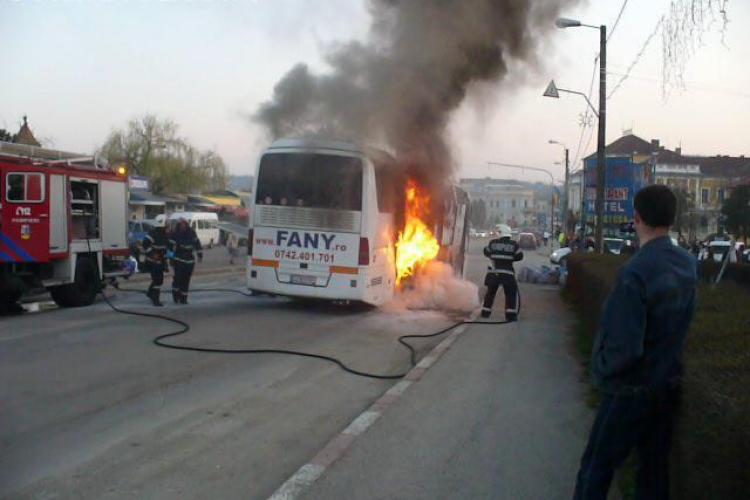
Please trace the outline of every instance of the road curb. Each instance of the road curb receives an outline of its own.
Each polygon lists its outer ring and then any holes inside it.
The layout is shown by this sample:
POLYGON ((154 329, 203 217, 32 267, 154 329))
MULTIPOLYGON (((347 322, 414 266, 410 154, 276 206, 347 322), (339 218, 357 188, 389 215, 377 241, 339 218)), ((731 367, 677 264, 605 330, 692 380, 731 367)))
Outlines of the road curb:
MULTIPOLYGON (((365 433, 388 409, 392 405, 401 398, 411 385, 419 381, 424 375, 444 354, 452 345, 466 330, 467 325, 459 325, 444 339, 437 345, 409 371, 403 379, 399 381, 382 394, 372 405, 354 419, 346 428, 331 439, 315 456, 302 466, 290 477, 270 496, 268 500, 294 500, 311 487, 325 472, 332 465, 344 455, 351 447, 358 437, 365 433)), ((469 320, 474 321, 478 315, 478 310, 471 314, 469 320)))
MULTIPOLYGON (((240 274, 244 274, 246 268, 234 266, 235 267, 221 267, 206 269, 197 268, 192 275, 194 277, 206 276, 218 274, 230 274, 235 273, 240 274)), ((149 273, 140 273, 121 282, 132 283, 149 282, 151 279, 149 273)))

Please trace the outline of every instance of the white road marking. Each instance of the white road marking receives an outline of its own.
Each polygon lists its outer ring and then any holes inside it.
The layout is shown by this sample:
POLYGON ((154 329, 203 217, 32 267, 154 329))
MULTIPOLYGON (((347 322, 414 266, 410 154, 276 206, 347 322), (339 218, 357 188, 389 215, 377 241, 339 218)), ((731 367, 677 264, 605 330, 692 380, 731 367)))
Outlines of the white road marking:
POLYGON ((387 395, 396 396, 401 396, 412 383, 411 381, 406 380, 402 380, 389 389, 386 393, 387 395))
POLYGON ((366 430, 382 415, 379 411, 368 410, 360 414, 342 433, 357 436, 361 434, 366 430))
POLYGON ((303 490, 311 485, 321 476, 325 469, 324 467, 308 463, 302 466, 301 468, 276 490, 269 500, 294 500, 303 490))

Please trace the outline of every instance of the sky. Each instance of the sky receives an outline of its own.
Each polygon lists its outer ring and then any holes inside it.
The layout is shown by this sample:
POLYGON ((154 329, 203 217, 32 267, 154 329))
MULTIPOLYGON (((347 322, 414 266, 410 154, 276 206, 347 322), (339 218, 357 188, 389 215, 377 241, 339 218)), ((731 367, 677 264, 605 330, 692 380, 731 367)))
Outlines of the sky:
MULTIPOLYGON (((354 0, 306 0, 66 2, 0 0, 0 42, 4 59, 0 90, 0 127, 16 132, 26 114, 36 136, 52 147, 86 153, 94 151, 113 129, 124 127, 129 120, 150 113, 176 121, 181 135, 200 148, 217 150, 233 175, 252 174, 261 151, 270 140, 249 118, 260 103, 270 98, 275 83, 295 64, 303 61, 317 71, 325 71, 324 52, 333 43, 366 37, 369 25, 367 2, 354 0)), ((563 93, 558 100, 541 96, 550 79, 563 88, 587 92, 591 83, 594 58, 598 51, 598 31, 586 28, 552 29, 540 44, 536 63, 514 62, 507 81, 478 86, 451 118, 450 141, 454 149, 457 176, 486 176, 545 181, 545 175, 485 165, 489 161, 528 165, 548 169, 556 179, 563 179, 563 147, 547 144, 550 139, 566 144, 570 151, 571 169, 579 168, 581 158, 596 149, 596 123, 582 131, 579 122, 586 105, 582 97, 563 93)), ((660 32, 652 40, 622 86, 608 101, 607 143, 629 130, 647 140, 658 139, 668 148, 681 146, 684 153, 750 155, 750 142, 746 122, 750 112, 750 34, 750 1, 728 1, 729 24, 723 40, 716 28, 705 35, 684 70, 685 88, 661 93, 662 41, 660 32)), ((644 45, 662 15, 668 12, 670 0, 628 0, 620 21, 608 44, 608 89, 612 90, 644 45)), ((590 0, 561 13, 588 24, 613 26, 624 0, 590 0)), ((597 83, 591 100, 597 105, 597 83)))

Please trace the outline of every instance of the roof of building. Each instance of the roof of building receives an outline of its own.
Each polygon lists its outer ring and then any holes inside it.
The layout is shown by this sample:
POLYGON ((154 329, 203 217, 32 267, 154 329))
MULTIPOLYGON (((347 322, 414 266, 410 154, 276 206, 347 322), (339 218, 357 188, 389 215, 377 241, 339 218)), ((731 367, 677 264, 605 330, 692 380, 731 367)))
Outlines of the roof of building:
MULTIPOLYGON (((657 140, 654 143, 647 141, 633 134, 629 134, 621 137, 609 144, 605 148, 605 154, 610 155, 649 155, 654 152, 660 150, 657 140)), ((588 160, 596 157, 596 152, 583 159, 588 160)))
POLYGON ((18 133, 14 136, 14 143, 27 145, 32 146, 40 147, 41 145, 34 136, 28 124, 27 120, 27 116, 23 116, 23 123, 20 128, 18 133))
POLYGON ((750 159, 743 156, 736 157, 726 156, 713 156, 711 157, 689 156, 690 161, 700 165, 701 173, 708 176, 725 177, 742 177, 750 175, 750 159))
POLYGON ((170 195, 161 195, 146 191, 129 191, 130 198, 129 203, 135 205, 148 205, 163 206, 169 203, 184 203, 184 200, 170 195))
MULTIPOLYGON (((607 145, 605 151, 607 155, 651 155, 655 153, 657 164, 698 165, 702 175, 721 177, 742 177, 750 175, 750 159, 743 156, 735 157, 723 155, 711 156, 683 155, 679 147, 675 152, 660 145, 658 140, 647 141, 633 134, 628 134, 607 145)), ((585 160, 597 157, 595 153, 585 158, 585 160)))

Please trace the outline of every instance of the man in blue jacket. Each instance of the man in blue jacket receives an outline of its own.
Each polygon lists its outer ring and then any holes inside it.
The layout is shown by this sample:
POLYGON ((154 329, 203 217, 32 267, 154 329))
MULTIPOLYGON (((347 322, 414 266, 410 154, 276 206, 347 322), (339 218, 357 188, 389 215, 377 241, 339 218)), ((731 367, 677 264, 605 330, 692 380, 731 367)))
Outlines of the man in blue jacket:
POLYGON ((668 460, 674 413, 676 408, 682 369, 682 349, 693 314, 696 293, 697 269, 695 258, 670 241, 669 230, 674 221, 676 209, 676 197, 667 186, 651 185, 638 192, 634 200, 636 232, 640 242, 640 249, 619 273, 614 287, 605 304, 600 329, 594 345, 592 360, 592 374, 595 384, 602 393, 602 398, 577 477, 575 499, 606 499, 614 471, 620 466, 633 448, 638 451, 637 499, 665 499, 669 497, 668 460))

